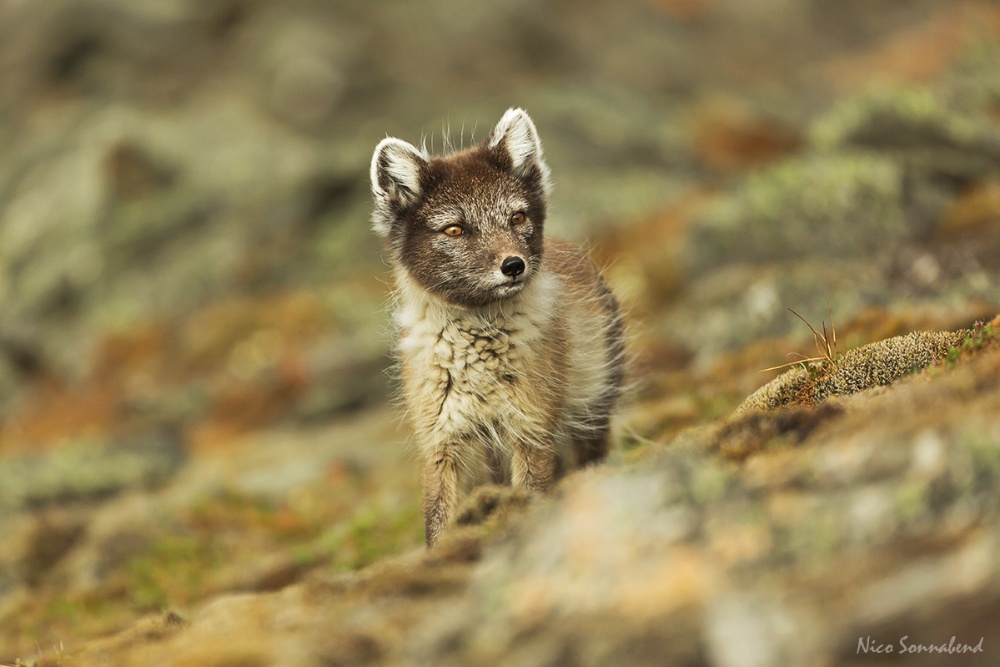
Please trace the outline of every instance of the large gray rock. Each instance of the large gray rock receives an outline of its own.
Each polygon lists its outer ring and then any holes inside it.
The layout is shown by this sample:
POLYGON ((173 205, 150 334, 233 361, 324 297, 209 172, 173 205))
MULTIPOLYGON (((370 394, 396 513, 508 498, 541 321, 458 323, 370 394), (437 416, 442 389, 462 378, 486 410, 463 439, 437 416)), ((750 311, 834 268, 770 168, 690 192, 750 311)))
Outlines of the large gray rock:
POLYGON ((0 507, 8 511, 104 498, 129 489, 140 488, 165 482, 179 469, 184 459, 182 447, 176 436, 168 433, 154 432, 104 442, 83 439, 71 445, 65 445, 52 451, 24 454, 18 457, 8 457, 0 471, 0 507))
POLYGON ((890 159, 862 154, 813 155, 799 160, 791 160, 753 174, 732 194, 723 198, 694 224, 683 259, 688 275, 693 278, 737 262, 756 264, 802 258, 824 259, 865 257, 885 247, 905 242, 909 232, 903 208, 902 169, 890 159))

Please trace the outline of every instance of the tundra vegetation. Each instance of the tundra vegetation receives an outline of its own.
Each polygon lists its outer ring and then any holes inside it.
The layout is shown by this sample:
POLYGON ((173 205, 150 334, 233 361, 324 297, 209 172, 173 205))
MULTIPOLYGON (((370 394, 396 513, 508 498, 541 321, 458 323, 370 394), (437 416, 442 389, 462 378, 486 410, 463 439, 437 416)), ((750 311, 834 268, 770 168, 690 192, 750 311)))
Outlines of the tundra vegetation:
POLYGON ((370 3, 136 2, 0 2, 0 639, 0 663, 43 666, 228 665, 706 664, 720 666, 866 663, 941 664, 941 654, 899 652, 905 646, 983 645, 983 652, 950 657, 968 664, 993 664, 1000 607, 1000 300, 1000 7, 985 0, 923 0, 906 4, 768 0, 577 3, 571 16, 552 3, 482 2, 457 14, 446 0, 370 3), (425 550, 415 452, 398 404, 385 297, 391 276, 369 227, 367 170, 372 148, 387 135, 471 143, 509 106, 525 107, 540 131, 555 179, 547 231, 587 245, 629 313, 632 364, 608 462, 566 477, 546 496, 488 484, 471 495, 435 548, 425 550), (818 354, 813 334, 788 308, 815 326, 837 349, 818 354), (897 648, 895 655, 859 651, 859 645, 897 648))

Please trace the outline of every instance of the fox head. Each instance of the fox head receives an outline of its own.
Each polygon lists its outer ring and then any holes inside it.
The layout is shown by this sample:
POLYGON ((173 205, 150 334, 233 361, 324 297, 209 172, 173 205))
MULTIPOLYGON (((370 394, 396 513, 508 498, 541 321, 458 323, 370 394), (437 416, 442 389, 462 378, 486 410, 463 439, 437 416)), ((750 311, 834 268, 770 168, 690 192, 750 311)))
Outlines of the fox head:
POLYGON ((374 200, 373 227, 391 253, 392 261, 425 291, 453 305, 476 307, 507 298, 521 291, 539 269, 542 260, 543 234, 550 180, 537 132, 531 118, 521 109, 509 109, 482 144, 448 156, 434 157, 402 140, 387 137, 376 146, 371 165, 371 183, 374 200))

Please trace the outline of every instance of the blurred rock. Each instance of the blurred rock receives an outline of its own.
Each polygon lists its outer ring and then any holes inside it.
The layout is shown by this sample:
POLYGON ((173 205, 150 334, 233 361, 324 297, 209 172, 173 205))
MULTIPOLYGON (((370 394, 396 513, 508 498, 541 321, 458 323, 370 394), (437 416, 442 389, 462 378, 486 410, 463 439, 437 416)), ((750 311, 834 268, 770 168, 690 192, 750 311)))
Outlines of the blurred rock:
POLYGON ((694 226, 684 259, 688 275, 693 277, 720 268, 733 261, 755 263, 809 257, 855 257, 868 255, 888 245, 905 241, 907 229, 902 207, 902 171, 892 162, 883 158, 861 155, 840 155, 832 157, 819 156, 790 161, 751 175, 736 194, 719 202, 694 226))
POLYGON ((171 100, 193 87, 204 75, 203 63, 215 59, 248 3, 228 1, 193 3, 182 0, 156 3, 131 3, 114 0, 101 0, 85 3, 54 1, 41 10, 13 2, 4 3, 5 26, 18 26, 19 30, 5 32, 0 63, 20 65, 21 71, 0 103, 9 106, 20 96, 48 94, 54 91, 58 94, 129 97, 149 101, 171 100))
POLYGON ((122 142, 109 150, 104 159, 104 164, 109 188, 113 196, 126 201, 144 198, 170 185, 175 177, 172 170, 157 163, 156 159, 145 152, 141 146, 127 142, 122 142))
POLYGON ((0 470, 0 506, 10 510, 103 498, 129 489, 161 483, 169 479, 182 465, 184 458, 183 450, 177 438, 166 433, 150 433, 102 443, 83 440, 51 451, 28 454, 8 458, 0 470))
POLYGON ((944 104, 932 90, 924 88, 881 91, 846 100, 815 125, 812 138, 819 147, 860 147, 881 152, 897 160, 903 159, 922 176, 959 179, 992 171, 1000 167, 1000 131, 992 120, 983 113, 944 104))
POLYGON ((279 119, 295 127, 317 129, 331 121, 348 84, 349 70, 358 40, 357 28, 331 21, 318 14, 305 14, 296 19, 283 21, 276 26, 261 54, 261 68, 266 78, 265 103, 279 119))

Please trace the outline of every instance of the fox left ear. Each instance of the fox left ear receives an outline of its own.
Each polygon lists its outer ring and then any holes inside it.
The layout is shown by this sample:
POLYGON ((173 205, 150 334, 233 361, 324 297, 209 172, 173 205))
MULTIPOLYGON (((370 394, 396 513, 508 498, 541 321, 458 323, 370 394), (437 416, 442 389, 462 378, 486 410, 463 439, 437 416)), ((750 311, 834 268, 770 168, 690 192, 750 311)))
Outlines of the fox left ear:
POLYGON ((488 148, 499 152, 512 173, 520 178, 528 178, 536 173, 546 197, 551 192, 550 171, 544 160, 542 148, 535 125, 524 110, 511 108, 504 115, 492 131, 487 141, 488 148))
POLYGON ((374 152, 370 171, 372 191, 376 209, 373 214, 373 229, 384 238, 388 236, 394 219, 398 213, 415 205, 421 196, 421 173, 426 166, 428 158, 425 152, 406 142, 395 138, 386 138, 379 143, 374 152))

